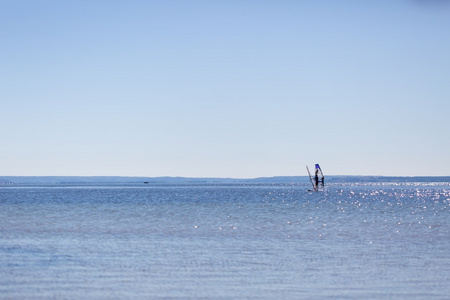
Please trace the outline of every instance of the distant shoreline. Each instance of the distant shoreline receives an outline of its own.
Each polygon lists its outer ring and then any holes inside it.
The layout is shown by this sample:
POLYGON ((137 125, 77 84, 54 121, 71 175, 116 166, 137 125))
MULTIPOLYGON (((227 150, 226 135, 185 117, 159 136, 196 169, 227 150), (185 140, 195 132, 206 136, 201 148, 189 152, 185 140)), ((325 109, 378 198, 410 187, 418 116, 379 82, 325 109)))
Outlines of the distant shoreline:
MULTIPOLYGON (((285 176, 263 177, 248 179, 226 178, 208 178, 174 177, 137 177, 115 176, 0 176, 0 185, 54 184, 151 184, 222 184, 245 183, 278 183, 282 184, 309 183, 309 176, 285 176)), ((450 176, 363 176, 343 175, 325 176, 326 183, 366 183, 389 182, 450 182, 450 176)))

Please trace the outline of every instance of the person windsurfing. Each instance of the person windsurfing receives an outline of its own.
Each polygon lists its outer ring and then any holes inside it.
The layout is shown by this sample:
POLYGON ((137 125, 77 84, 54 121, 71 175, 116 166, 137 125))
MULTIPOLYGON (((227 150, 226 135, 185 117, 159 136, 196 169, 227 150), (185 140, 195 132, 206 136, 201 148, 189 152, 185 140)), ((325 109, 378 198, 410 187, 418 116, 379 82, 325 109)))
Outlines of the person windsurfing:
POLYGON ((317 168, 316 167, 315 174, 315 184, 314 189, 317 190, 318 190, 319 184, 319 180, 318 173, 319 169, 317 168))

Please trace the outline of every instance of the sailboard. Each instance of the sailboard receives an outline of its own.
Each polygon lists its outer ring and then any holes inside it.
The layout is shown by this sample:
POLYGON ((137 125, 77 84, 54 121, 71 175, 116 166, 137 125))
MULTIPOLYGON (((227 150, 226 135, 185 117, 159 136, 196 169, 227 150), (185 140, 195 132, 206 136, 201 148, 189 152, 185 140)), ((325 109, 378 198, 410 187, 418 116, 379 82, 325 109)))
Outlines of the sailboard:
POLYGON ((307 190, 310 191, 317 191, 322 190, 319 188, 323 188, 321 189, 324 190, 324 177, 323 173, 319 164, 315 164, 315 171, 314 178, 311 174, 309 170, 308 166, 306 166, 310 180, 311 183, 313 187, 313 190, 307 190))

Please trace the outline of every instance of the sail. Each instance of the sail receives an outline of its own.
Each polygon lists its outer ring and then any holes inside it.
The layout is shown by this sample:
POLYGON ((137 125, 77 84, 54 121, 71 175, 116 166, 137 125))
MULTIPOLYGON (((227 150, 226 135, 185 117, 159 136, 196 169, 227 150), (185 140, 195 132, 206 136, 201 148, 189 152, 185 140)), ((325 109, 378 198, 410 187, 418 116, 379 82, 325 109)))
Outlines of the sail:
POLYGON ((316 173, 318 177, 319 184, 323 187, 324 187, 324 176, 322 171, 319 165, 320 164, 316 164, 315 163, 316 173))

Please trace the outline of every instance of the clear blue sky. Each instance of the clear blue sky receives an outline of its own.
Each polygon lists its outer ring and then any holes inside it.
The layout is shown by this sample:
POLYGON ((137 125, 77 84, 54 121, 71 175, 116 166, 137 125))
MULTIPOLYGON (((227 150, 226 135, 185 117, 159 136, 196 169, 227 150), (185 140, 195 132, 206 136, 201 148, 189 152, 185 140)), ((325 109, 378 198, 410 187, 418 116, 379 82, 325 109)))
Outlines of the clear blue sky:
POLYGON ((285 175, 306 175, 305 166, 319 162, 327 175, 450 175, 450 6, 447 1, 420 0, 340 1, 185 1, 20 1, 0 1, 0 130, 0 175, 83 175, 229 177, 244 178, 285 175))

